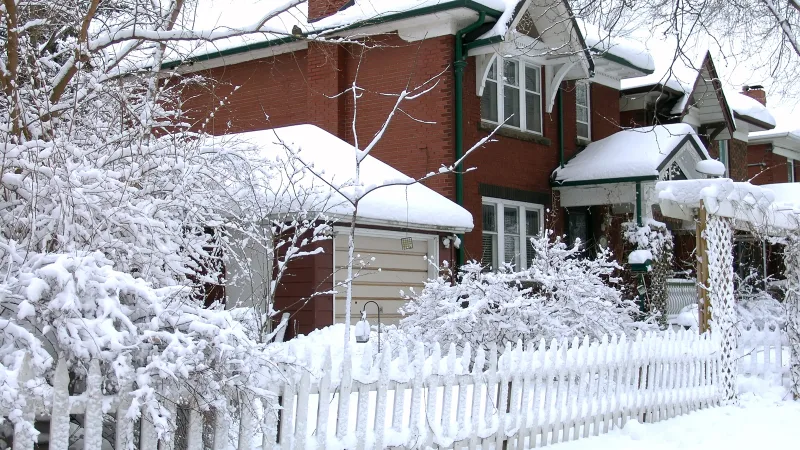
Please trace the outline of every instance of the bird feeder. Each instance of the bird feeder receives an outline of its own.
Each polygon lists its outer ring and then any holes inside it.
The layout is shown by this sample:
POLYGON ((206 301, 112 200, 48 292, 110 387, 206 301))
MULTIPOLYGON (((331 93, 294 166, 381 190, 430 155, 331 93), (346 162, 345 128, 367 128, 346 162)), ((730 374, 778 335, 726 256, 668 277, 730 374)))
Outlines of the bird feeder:
POLYGON ((355 333, 356 343, 365 343, 369 341, 370 337, 370 326, 367 320, 366 315, 366 311, 362 310, 361 313, 361 320, 356 324, 355 333))

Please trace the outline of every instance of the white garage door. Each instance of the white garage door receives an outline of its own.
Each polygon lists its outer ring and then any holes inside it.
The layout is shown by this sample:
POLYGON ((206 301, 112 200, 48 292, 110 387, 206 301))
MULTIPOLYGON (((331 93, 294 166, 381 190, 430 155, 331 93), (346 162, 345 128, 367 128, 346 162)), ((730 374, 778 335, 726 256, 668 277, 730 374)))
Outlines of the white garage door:
MULTIPOLYGON (((353 282, 352 324, 360 317, 360 312, 365 302, 374 300, 382 306, 381 320, 382 324, 396 324, 401 317, 397 311, 405 302, 400 294, 401 290, 408 294, 412 286, 418 293, 432 272, 430 264, 424 257, 436 257, 428 253, 433 244, 426 237, 417 235, 412 238, 413 249, 403 250, 400 239, 406 234, 397 234, 395 238, 371 235, 357 235, 355 254, 361 256, 356 258, 355 273, 359 260, 369 264, 366 268, 359 271, 360 275, 353 282)), ((346 233, 339 233, 335 238, 335 282, 346 280, 348 253, 348 237, 346 233)), ((341 323, 345 319, 345 287, 338 287, 334 305, 335 323, 341 323)), ((377 325, 377 310, 371 303, 367 308, 368 319, 372 325, 377 325)))

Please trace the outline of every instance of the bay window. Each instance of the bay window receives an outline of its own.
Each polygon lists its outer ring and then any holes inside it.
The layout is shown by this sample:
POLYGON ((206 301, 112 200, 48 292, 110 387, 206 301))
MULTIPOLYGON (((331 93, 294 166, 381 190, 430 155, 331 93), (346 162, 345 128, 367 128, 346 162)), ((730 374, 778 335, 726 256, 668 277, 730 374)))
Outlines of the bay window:
POLYGON ((530 243, 530 238, 537 236, 543 227, 543 217, 544 207, 541 205, 489 198, 484 198, 482 211, 483 235, 483 243, 482 264, 488 268, 496 269, 503 263, 513 264, 516 269, 524 269, 529 267, 534 255, 533 249, 530 243))
POLYGON ((508 59, 496 58, 488 70, 481 101, 481 119, 490 122, 499 123, 538 134, 542 134, 542 105, 541 82, 541 68, 515 59, 508 59))
POLYGON ((577 137, 582 139, 589 140, 591 139, 590 128, 590 94, 589 84, 584 82, 577 82, 575 86, 576 100, 576 115, 577 137))

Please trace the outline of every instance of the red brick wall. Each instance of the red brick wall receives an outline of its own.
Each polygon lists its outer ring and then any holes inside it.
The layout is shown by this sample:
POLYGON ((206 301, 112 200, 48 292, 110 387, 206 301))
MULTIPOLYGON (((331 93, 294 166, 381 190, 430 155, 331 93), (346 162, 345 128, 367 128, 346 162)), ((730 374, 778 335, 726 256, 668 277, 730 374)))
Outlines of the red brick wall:
MULTIPOLYGON (((464 176, 464 190, 465 206, 473 215, 475 225, 474 230, 466 235, 464 243, 467 257, 471 259, 480 259, 482 251, 481 195, 478 187, 482 183, 541 193, 550 196, 550 175, 559 163, 557 102, 551 114, 544 113, 543 122, 543 137, 550 140, 550 146, 502 136, 495 136, 496 142, 489 143, 472 155, 466 166, 478 168, 464 176)), ((475 58, 469 58, 464 79, 464 144, 467 148, 489 134, 480 128, 480 99, 476 92, 476 81, 475 58)), ((566 111, 572 111, 572 122, 565 121, 565 153, 572 154, 575 148, 574 103, 574 93, 567 91, 563 100, 566 111)))
POLYGON ((620 109, 619 91, 603 85, 593 83, 591 86, 591 111, 592 141, 603 139, 619 131, 621 118, 620 109))
POLYGON ((326 17, 336 12, 343 6, 348 3, 349 0, 308 0, 308 18, 312 21, 326 17))
POLYGON ((291 125, 307 122, 306 84, 306 70, 307 52, 303 50, 297 52, 204 71, 199 74, 220 82, 187 89, 184 106, 189 116, 200 123, 207 122, 207 129, 215 134, 248 131, 291 125))
MULTIPOLYGON (((748 146, 748 178, 752 179, 752 183, 758 185, 788 182, 788 176, 787 159, 782 156, 773 154, 771 144, 761 144, 748 146)), ((795 167, 795 176, 797 180, 797 168, 795 167)))
POLYGON ((734 139, 728 141, 729 163, 729 174, 730 178, 736 181, 745 181, 748 177, 748 148, 747 143, 734 139))

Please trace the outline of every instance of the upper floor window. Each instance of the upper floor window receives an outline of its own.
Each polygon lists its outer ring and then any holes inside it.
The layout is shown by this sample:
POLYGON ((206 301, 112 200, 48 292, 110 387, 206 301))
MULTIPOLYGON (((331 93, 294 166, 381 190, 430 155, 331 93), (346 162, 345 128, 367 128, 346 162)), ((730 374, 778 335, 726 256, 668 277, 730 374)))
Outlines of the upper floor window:
POLYGON ((540 205, 498 199, 484 198, 482 214, 483 232, 483 243, 482 264, 486 267, 496 269, 502 262, 513 264, 516 269, 521 270, 529 267, 533 259, 534 254, 530 239, 540 233, 543 225, 544 206, 540 205))
POLYGON ((541 83, 541 68, 515 59, 508 59, 496 58, 489 69, 485 82, 483 94, 481 101, 481 119, 496 123, 505 122, 505 125, 540 134, 542 133, 542 106, 541 83))
POLYGON ((729 153, 728 140, 718 140, 719 152, 719 161, 723 163, 725 167, 725 177, 729 177, 729 153))
POLYGON ((590 93, 589 84, 584 82, 578 82, 575 89, 576 97, 576 113, 577 137, 587 140, 591 140, 590 128, 590 93))

